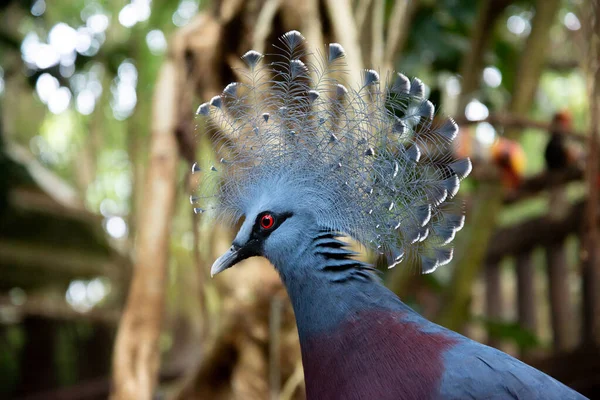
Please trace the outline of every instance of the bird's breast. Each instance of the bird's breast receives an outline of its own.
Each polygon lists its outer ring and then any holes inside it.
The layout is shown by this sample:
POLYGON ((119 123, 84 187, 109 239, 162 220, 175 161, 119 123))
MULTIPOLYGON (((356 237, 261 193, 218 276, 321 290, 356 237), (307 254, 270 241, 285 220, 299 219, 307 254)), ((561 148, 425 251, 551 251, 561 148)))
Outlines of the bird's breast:
POLYGON ((308 399, 417 399, 421 400, 437 398, 444 368, 443 353, 455 344, 456 340, 441 333, 425 332, 418 323, 407 320, 404 314, 385 311, 370 311, 366 310, 353 314, 333 330, 301 339, 302 351, 308 399))

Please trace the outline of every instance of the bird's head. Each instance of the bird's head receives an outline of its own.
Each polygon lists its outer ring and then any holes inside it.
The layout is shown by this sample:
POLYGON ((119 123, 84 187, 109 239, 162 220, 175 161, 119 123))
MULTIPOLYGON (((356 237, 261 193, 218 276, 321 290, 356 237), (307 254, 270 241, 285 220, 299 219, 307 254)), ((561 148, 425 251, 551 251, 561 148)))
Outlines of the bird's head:
POLYGON ((270 259, 279 259, 285 252, 290 242, 296 242, 301 231, 297 215, 295 219, 293 212, 277 212, 270 210, 266 210, 254 215, 250 215, 243 223, 230 249, 216 260, 211 269, 211 276, 213 276, 245 259, 256 256, 264 256, 270 259))
POLYGON ((306 194, 292 186, 288 187, 284 181, 277 179, 257 184, 247 196, 244 210, 243 221, 231 247, 220 257, 215 261, 211 269, 211 277, 250 257, 261 256, 266 257, 277 269, 286 268, 285 260, 293 259, 295 255, 305 248, 319 225, 316 214, 314 209, 303 205, 312 203, 311 199, 306 198, 306 194))
POLYGON ((567 108, 559 111, 554 114, 553 119, 551 123, 551 130, 557 133, 562 133, 570 131, 573 127, 573 117, 571 112, 567 108))

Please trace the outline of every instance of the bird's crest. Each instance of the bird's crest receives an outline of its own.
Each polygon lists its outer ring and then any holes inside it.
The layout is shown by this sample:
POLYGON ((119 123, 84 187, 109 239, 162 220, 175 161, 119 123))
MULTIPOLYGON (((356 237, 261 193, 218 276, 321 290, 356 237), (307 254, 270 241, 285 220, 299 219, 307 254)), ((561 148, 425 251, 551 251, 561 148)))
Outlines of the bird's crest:
POLYGON ((422 272, 427 273, 450 261, 453 253, 451 242, 464 223, 464 215, 449 212, 461 180, 472 170, 469 159, 455 160, 451 154, 451 145, 459 129, 452 119, 434 118, 434 105, 424 98, 424 84, 419 80, 396 74, 383 86, 376 70, 365 70, 358 86, 347 84, 344 79, 344 49, 337 43, 330 44, 324 53, 311 54, 306 51, 304 36, 292 30, 281 37, 274 54, 264 55, 252 50, 241 56, 247 67, 242 73, 244 79, 227 85, 222 93, 199 107, 197 113, 207 119, 207 126, 218 143, 214 163, 194 164, 192 171, 204 173, 199 196, 192 198, 198 212, 210 211, 233 222, 246 214, 258 197, 273 196, 284 205, 293 204, 310 208, 323 228, 348 235, 372 250, 388 255, 391 267, 408 258, 417 261, 422 272))

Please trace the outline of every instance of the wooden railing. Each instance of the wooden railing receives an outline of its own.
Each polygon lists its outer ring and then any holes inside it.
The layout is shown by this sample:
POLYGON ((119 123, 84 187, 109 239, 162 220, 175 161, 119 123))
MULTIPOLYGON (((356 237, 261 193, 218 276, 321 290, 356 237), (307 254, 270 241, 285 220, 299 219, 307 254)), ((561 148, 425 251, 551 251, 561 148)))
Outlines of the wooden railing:
MULTIPOLYGON (((553 339, 553 348, 557 351, 564 351, 573 347, 573 322, 580 314, 574 308, 574 304, 582 304, 584 299, 572 299, 569 287, 569 282, 575 273, 581 279, 577 271, 569 271, 566 254, 567 238, 572 235, 579 235, 582 227, 583 201, 573 205, 559 220, 549 216, 533 219, 518 225, 499 230, 493 237, 487 256, 485 272, 486 314, 490 319, 502 319, 502 304, 505 303, 501 289, 500 264, 504 258, 511 257, 515 260, 517 320, 520 326, 534 333, 540 330, 538 314, 539 302, 545 300, 549 301, 551 331, 553 339), (545 274, 548 290, 548 299, 541 299, 536 297, 535 285, 540 273, 545 274), (546 259, 545 271, 535 270, 532 254, 537 248, 543 248, 546 259)), ((490 338, 490 344, 496 346, 500 344, 498 339, 490 338)))
MULTIPOLYGON (((523 328, 535 334, 541 332, 540 308, 548 306, 550 317, 549 329, 552 336, 552 350, 541 357, 539 352, 529 352, 526 348, 520 349, 520 357, 575 388, 586 393, 600 393, 600 353, 597 343, 589 340, 598 333, 586 332, 587 327, 597 326, 594 321, 585 321, 586 318, 599 319, 600 315, 589 315, 585 311, 584 283, 579 261, 576 268, 569 265, 567 251, 569 238, 575 236, 579 241, 583 227, 585 202, 578 202, 570 207, 559 219, 548 216, 533 219, 520 224, 499 230, 494 234, 486 257, 485 278, 485 314, 491 320, 502 322, 516 322, 523 328), (503 305, 508 303, 501 285, 501 264, 507 258, 513 258, 516 278, 516 321, 505 321, 503 305), (545 256, 545 268, 535 268, 533 253, 541 248, 545 256), (535 286, 543 280, 547 283, 547 293, 543 299, 535 286), (573 282, 578 280, 581 290, 572 291, 573 282)), ((490 336, 487 343, 492 346, 502 348, 506 339, 490 336)))

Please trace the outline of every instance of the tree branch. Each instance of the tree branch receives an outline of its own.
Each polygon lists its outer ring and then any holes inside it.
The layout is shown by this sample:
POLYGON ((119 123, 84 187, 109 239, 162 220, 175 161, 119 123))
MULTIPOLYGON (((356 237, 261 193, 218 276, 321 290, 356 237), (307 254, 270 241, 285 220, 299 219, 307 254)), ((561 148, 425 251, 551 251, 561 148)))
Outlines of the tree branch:
POLYGON ((516 255, 531 251, 535 248, 541 246, 547 246, 558 243, 564 240, 568 235, 580 232, 582 225, 582 221, 580 217, 584 210, 584 202, 582 201, 571 206, 565 216, 559 220, 555 218, 547 216, 531 219, 516 225, 498 230, 493 235, 488 249, 486 255, 486 263, 492 263, 500 261, 503 258, 512 255, 516 255))
POLYGON ((507 193, 504 197, 504 204, 510 204, 535 196, 541 192, 552 188, 561 186, 570 182, 581 180, 583 177, 583 170, 575 166, 567 169, 556 172, 551 172, 547 171, 528 179, 523 182, 516 192, 507 193))
POLYGON ((393 70, 395 59, 398 51, 402 48, 407 37, 410 20, 419 0, 396 0, 389 19, 387 33, 383 64, 383 71, 389 71, 393 70))
POLYGON ((355 25, 352 13, 352 8, 349 0, 324 0, 332 26, 333 31, 337 41, 341 44, 345 51, 350 80, 360 82, 361 80, 361 72, 363 68, 363 61, 362 52, 359 43, 359 39, 358 32, 355 25))
MULTIPOLYGON (((495 113, 484 119, 476 120, 469 120, 462 116, 457 116, 455 119, 459 126, 469 126, 485 122, 508 129, 520 130, 523 129, 535 129, 549 132, 551 127, 551 122, 541 121, 537 121, 530 118, 512 113, 495 113)), ((575 141, 583 142, 587 140, 588 136, 587 133, 574 130, 565 130, 564 135, 575 141)))
POLYGON ((117 325, 121 314, 119 310, 112 308, 94 308, 86 312, 79 312, 75 310, 67 303, 63 300, 59 300, 49 299, 47 295, 28 295, 25 303, 21 305, 14 305, 9 297, 5 296, 0 296, 0 306, 8 316, 9 310, 18 318, 22 318, 26 316, 38 316, 51 319, 68 320, 76 320, 98 322, 110 325, 117 325))

